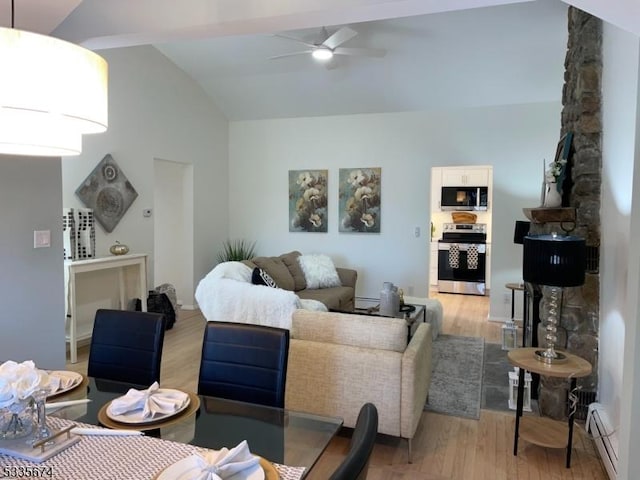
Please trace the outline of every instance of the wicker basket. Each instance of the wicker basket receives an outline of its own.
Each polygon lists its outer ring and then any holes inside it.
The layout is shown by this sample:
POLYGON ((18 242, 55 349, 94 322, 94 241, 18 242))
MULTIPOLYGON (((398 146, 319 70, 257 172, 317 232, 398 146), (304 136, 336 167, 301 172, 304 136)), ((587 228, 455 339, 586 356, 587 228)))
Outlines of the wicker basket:
POLYGON ((466 212, 452 212, 452 218, 454 223, 475 224, 477 219, 477 215, 472 213, 466 212))

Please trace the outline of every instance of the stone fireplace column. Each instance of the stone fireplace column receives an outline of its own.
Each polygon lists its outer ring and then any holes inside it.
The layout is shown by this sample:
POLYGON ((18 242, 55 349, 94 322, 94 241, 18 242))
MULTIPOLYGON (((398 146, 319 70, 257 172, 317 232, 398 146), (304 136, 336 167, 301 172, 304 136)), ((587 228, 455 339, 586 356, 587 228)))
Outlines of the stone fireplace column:
MULTIPOLYGON (((531 223, 531 233, 568 233, 585 238, 587 247, 588 263, 585 284, 580 287, 565 288, 558 331, 557 349, 566 350, 588 360, 593 365, 593 374, 578 381, 578 393, 595 395, 597 387, 598 336, 599 324, 599 273, 601 165, 602 161, 601 146, 602 127, 601 118, 602 25, 599 19, 573 7, 568 8, 568 43, 565 61, 565 83, 563 89, 563 108, 561 118, 561 136, 568 132, 573 132, 572 150, 566 169, 567 175, 563 184, 563 207, 575 209, 575 222, 563 222, 531 223)), ((542 415, 557 419, 567 418, 567 381, 541 376, 539 395, 539 407, 542 415)), ((543 296, 540 305, 540 329, 537 337, 544 343, 544 326, 548 316, 549 288, 542 287, 543 296)))

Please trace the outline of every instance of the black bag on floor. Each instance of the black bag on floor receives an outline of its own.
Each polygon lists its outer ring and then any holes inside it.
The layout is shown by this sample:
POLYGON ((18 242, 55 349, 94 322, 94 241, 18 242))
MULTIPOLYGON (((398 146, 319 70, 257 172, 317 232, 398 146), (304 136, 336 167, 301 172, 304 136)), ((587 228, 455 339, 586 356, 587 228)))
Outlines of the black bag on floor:
MULTIPOLYGON (((173 328, 176 318, 175 311, 171 302, 166 294, 153 291, 149 291, 147 301, 147 312, 161 313, 165 315, 166 321, 166 330, 173 328)), ((139 299, 136 299, 136 310, 141 311, 141 304, 139 299)))

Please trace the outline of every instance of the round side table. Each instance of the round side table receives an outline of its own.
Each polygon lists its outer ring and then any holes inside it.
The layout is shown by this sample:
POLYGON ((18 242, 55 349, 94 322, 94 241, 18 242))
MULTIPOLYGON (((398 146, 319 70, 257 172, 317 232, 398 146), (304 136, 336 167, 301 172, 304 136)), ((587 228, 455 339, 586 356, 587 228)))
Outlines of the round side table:
POLYGON ((524 291, 524 284, 522 283, 506 283, 505 286, 507 289, 511 290, 511 321, 513 322, 515 318, 515 292, 518 291, 524 291))
POLYGON ((565 378, 570 381, 570 393, 576 388, 576 379, 587 376, 592 372, 592 366, 588 361, 576 355, 566 352, 562 352, 567 358, 562 363, 548 364, 537 360, 534 352, 540 348, 520 348, 511 350, 507 353, 508 359, 511 364, 519 368, 518 390, 514 442, 514 455, 517 455, 518 442, 519 436, 531 443, 550 448, 566 448, 566 468, 570 467, 574 419, 575 411, 570 411, 567 424, 544 417, 536 417, 532 416, 522 417, 523 409, 523 397, 526 371, 552 377, 565 378))

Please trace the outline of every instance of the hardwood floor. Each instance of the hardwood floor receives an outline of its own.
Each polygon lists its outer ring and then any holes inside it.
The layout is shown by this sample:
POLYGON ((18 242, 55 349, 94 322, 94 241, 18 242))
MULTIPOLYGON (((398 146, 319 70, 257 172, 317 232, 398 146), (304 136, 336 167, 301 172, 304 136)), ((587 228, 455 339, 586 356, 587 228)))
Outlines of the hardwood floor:
MULTIPOLYGON (((373 453, 369 469, 368 480, 407 480, 412 479, 436 480, 453 479, 480 480, 521 479, 528 480, 549 479, 608 479, 592 442, 584 432, 581 424, 577 423, 574 436, 571 469, 565 469, 565 451, 561 449, 547 449, 520 441, 518 456, 512 455, 515 413, 482 410, 479 421, 425 412, 413 441, 413 464, 406 462, 406 441, 379 434, 373 453)), ((177 388, 196 390, 201 344, 205 322, 199 312, 182 311, 173 329, 166 332, 162 368, 162 384, 177 388)), ((443 333, 468 336, 483 336, 488 342, 501 343, 501 324, 488 321, 489 298, 485 297, 444 294, 432 294, 442 301, 444 309, 443 333)), ((348 449, 350 431, 345 428, 331 443, 309 476, 309 480, 326 480, 344 457, 348 449)), ((79 363, 66 365, 70 369, 86 374, 88 351, 86 346, 80 348, 78 355, 79 363)))

